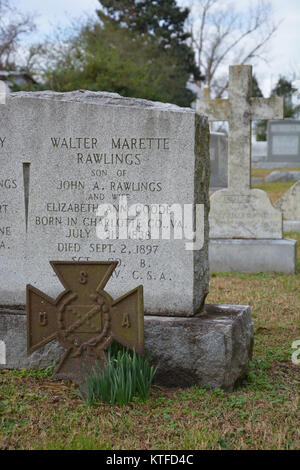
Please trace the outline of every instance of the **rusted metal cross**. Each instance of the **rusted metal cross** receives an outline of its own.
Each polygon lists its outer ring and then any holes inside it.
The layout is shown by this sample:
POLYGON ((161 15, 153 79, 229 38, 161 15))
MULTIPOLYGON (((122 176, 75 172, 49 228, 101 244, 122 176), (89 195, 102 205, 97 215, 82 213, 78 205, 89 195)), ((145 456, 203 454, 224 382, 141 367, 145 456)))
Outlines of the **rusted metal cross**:
POLYGON ((98 361, 103 368, 105 357, 105 351, 114 340, 127 347, 135 350, 142 355, 144 351, 144 326, 143 287, 139 286, 116 300, 103 290, 117 265, 117 262, 70 262, 51 261, 51 265, 65 289, 55 300, 51 298, 31 285, 27 285, 27 345, 29 354, 40 348, 55 338, 66 351, 56 368, 53 376, 58 379, 70 379, 77 383, 82 383, 86 374, 84 366, 90 369, 98 361))

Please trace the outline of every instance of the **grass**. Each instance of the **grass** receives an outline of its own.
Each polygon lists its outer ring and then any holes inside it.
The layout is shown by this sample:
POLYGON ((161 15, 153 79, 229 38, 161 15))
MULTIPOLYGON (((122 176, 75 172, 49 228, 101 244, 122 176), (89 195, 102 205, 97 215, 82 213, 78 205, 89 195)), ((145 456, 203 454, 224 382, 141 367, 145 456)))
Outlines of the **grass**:
MULTIPOLYGON (((298 252, 298 271, 296 275, 288 275, 269 273, 246 274, 236 273, 211 274, 209 303, 250 304, 255 327, 255 342, 253 359, 248 377, 235 393, 228 394, 219 389, 211 391, 198 387, 183 389, 170 389, 154 386, 148 400, 143 403, 137 399, 128 406, 119 407, 115 405, 103 404, 88 406, 72 391, 71 386, 51 380, 52 368, 36 371, 0 371, 0 449, 105 449, 109 450, 158 449, 282 449, 291 450, 300 448, 299 420, 300 416, 299 391, 300 365, 294 365, 291 360, 291 345, 296 339, 300 339, 300 252, 298 252)), ((291 233, 286 236, 300 239, 299 235, 291 233)))
POLYGON ((275 203, 289 188, 295 184, 295 182, 268 182, 270 183, 266 183, 259 185, 253 185, 252 188, 257 188, 266 191, 269 195, 272 202, 273 203, 275 203))
POLYGON ((104 370, 97 361, 92 370, 87 370, 84 390, 75 390, 79 397, 87 402, 88 406, 99 402, 112 404, 116 403, 120 406, 127 405, 135 398, 139 398, 141 401, 149 399, 151 387, 157 367, 151 366, 147 357, 138 355, 136 352, 122 346, 115 342, 115 346, 108 349, 107 362, 104 370))
MULTIPOLYGON (((295 184, 295 181, 291 182, 272 182, 256 185, 252 185, 252 188, 256 188, 261 189, 267 192, 271 199, 272 203, 275 203, 289 188, 295 184)), ((300 167, 293 168, 289 168, 269 169, 262 169, 252 168, 251 175, 255 177, 265 177, 269 174, 274 171, 300 171, 300 167)))
POLYGON ((296 167, 294 168, 280 168, 270 169, 252 168, 251 171, 251 175, 255 177, 265 177, 271 173, 271 172, 276 171, 288 172, 289 171, 300 171, 300 167, 296 167))

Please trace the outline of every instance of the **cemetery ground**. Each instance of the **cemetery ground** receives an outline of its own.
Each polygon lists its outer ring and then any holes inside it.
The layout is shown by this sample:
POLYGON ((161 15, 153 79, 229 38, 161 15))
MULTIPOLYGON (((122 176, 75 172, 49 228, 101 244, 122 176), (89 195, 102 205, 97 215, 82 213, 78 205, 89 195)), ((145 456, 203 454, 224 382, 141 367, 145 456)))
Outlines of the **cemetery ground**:
MULTIPOLYGON (((271 199, 272 203, 275 203, 284 193, 288 191, 289 188, 295 184, 295 181, 290 181, 288 182, 268 182, 261 184, 252 185, 252 187, 264 190, 268 193, 271 199)), ((264 178, 274 171, 279 171, 283 172, 292 171, 300 171, 300 167, 296 167, 294 168, 284 168, 268 169, 264 169, 252 168, 251 175, 253 177, 259 177, 264 178)))
MULTIPOLYGON (((35 371, 24 370, 0 371, 0 449, 128 449, 300 449, 299 412, 299 379, 300 365, 293 364, 291 358, 293 341, 299 339, 300 286, 300 250, 298 249, 297 275, 288 275, 269 273, 246 274, 230 273, 211 274, 209 303, 226 304, 250 304, 255 328, 254 353, 249 375, 234 393, 226 393, 219 389, 212 391, 197 387, 182 389, 169 389, 153 385, 149 401, 144 402, 136 401, 127 406, 121 407, 99 403, 88 407, 72 390, 69 384, 53 381, 51 377, 53 368, 35 371)), ((297 238, 300 244, 300 234, 285 234, 290 237, 297 238)))

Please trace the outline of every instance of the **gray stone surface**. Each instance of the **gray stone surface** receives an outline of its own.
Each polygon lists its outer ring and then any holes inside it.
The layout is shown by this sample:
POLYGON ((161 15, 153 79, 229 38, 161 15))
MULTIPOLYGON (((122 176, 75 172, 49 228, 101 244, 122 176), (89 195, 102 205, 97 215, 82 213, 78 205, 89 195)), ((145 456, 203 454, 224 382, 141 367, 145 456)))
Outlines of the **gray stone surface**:
POLYGON ((253 163, 259 161, 263 161, 267 159, 267 141, 252 141, 252 152, 251 154, 253 163))
POLYGON ((284 220, 283 223, 284 232, 300 232, 300 220, 284 220))
POLYGON ((212 210, 209 217, 210 223, 210 239, 222 238, 227 239, 282 239, 282 213, 272 205, 270 198, 267 193, 260 189, 245 190, 244 192, 224 189, 216 192, 211 197, 211 204, 212 210))
POLYGON ((283 115, 283 99, 278 97, 267 99, 251 97, 252 89, 252 66, 230 66, 229 71, 228 99, 218 100, 211 100, 207 91, 202 102, 198 101, 197 109, 207 115, 210 121, 229 120, 228 153, 228 188, 215 192, 211 197, 210 202, 211 208, 209 217, 210 227, 210 238, 222 238, 227 239, 242 238, 259 238, 282 239, 282 217, 281 212, 274 208, 268 196, 264 191, 250 188, 251 166, 251 121, 261 119, 280 119, 283 115))
POLYGON ((265 182, 282 182, 299 181, 300 179, 300 171, 291 171, 287 172, 281 171, 274 171, 265 177, 265 182))
POLYGON ((235 387, 247 373, 249 361, 252 357, 253 339, 253 326, 249 306, 211 305, 206 305, 206 314, 188 319, 178 318, 170 319, 166 317, 159 319, 155 317, 146 317, 145 322, 145 341, 146 349, 154 353, 154 358, 159 366, 157 374, 157 382, 169 386, 190 386, 194 384, 210 388, 221 388, 227 391, 232 391, 235 387))
POLYGON ((270 162, 290 162, 294 164, 295 167, 300 166, 300 121, 289 119, 277 121, 269 121, 268 124, 267 136, 268 146, 268 156, 267 160, 270 162))
POLYGON ((282 211, 285 220, 300 220, 300 181, 298 181, 279 199, 276 201, 275 206, 282 211))
POLYGON ((228 147, 227 138, 226 134, 219 132, 210 132, 210 161, 211 165, 210 182, 210 188, 222 188, 227 187, 228 181, 227 183, 228 174, 227 176, 228 160, 228 147))
POLYGON ((53 364, 54 361, 58 361, 65 350, 54 340, 31 355, 27 356, 26 320, 25 311, 20 309, 18 310, 0 309, 0 339, 5 345, 5 352, 0 363, 0 368, 15 369, 25 369, 46 367, 53 364))
MULTIPOLYGON (((145 350, 153 355, 153 362, 158 365, 158 370, 156 382, 168 386, 189 386, 193 384, 211 388, 218 387, 231 392, 236 385, 247 373, 249 360, 251 359, 253 342, 253 326, 249 306, 211 305, 206 305, 205 312, 201 315, 190 318, 145 316, 145 350)), ((23 311, 15 311, 1 310, 0 315, 0 340, 6 344, 6 364, 0 364, 0 368, 36 368, 48 366, 59 359, 63 351, 55 340, 42 349, 27 358, 26 349, 26 317, 23 311)))
POLYGON ((237 239, 229 240, 219 239, 210 240, 209 251, 210 272, 229 272, 233 271, 238 272, 252 273, 259 272, 281 272, 287 274, 294 274, 296 263, 296 240, 288 239, 275 240, 265 239, 266 240, 237 239))
POLYGON ((53 297, 61 293, 61 287, 49 264, 49 260, 87 261, 92 260, 119 260, 119 266, 107 286, 108 291, 114 298, 140 284, 144 285, 145 308, 148 313, 180 315, 192 315, 201 308, 208 291, 208 238, 209 134, 207 120, 189 108, 137 99, 124 98, 116 94, 81 91, 62 93, 46 91, 33 93, 14 93, 8 96, 6 104, 0 105, 0 163, 1 167, 0 234, 0 305, 25 304, 25 286, 28 282, 53 297), (96 224, 101 219, 95 215, 98 204, 107 203, 118 205, 120 195, 126 195, 129 207, 135 203, 147 204, 205 204, 204 245, 200 251, 186 251, 186 240, 100 240, 96 235, 96 224))

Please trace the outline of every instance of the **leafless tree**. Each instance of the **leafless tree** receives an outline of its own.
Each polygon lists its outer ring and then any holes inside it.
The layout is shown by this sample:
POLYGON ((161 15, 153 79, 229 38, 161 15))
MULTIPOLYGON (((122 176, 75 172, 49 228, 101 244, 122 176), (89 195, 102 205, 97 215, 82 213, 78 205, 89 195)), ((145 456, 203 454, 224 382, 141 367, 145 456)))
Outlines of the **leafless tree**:
POLYGON ((190 22, 188 26, 190 30, 192 44, 195 50, 197 64, 205 77, 204 84, 212 89, 216 97, 221 97, 227 88, 228 65, 251 63, 257 59, 264 59, 265 47, 278 28, 280 23, 275 24, 272 19, 272 7, 270 1, 260 0, 253 6, 253 1, 247 11, 238 9, 233 5, 223 0, 197 0, 188 2, 191 9, 190 22))
POLYGON ((0 0, 0 68, 7 70, 15 67, 16 52, 17 52, 22 36, 35 30, 35 24, 32 15, 21 14, 11 3, 9 0, 0 0))

